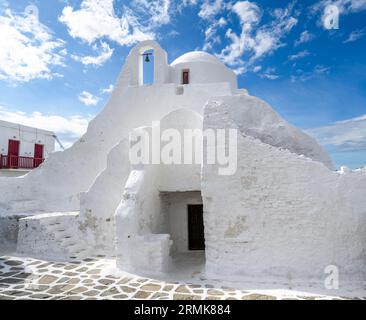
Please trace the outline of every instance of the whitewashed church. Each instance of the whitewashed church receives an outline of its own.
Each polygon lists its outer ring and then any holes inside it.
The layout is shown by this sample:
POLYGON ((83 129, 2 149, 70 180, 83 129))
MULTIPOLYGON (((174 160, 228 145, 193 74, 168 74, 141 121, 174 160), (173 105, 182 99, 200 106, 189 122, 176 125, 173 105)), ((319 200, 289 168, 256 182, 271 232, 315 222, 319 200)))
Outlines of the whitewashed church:
POLYGON ((213 56, 203 52, 188 52, 169 64, 166 52, 155 41, 144 41, 135 46, 128 56, 112 95, 104 109, 89 125, 87 133, 68 150, 54 153, 38 168, 21 178, 0 178, 0 241, 11 241, 16 233, 17 252, 33 256, 65 259, 98 253, 116 256, 118 267, 123 270, 151 274, 167 274, 179 257, 200 256, 203 261, 206 277, 226 279, 257 278, 264 282, 268 280, 304 281, 324 279, 324 268, 330 265, 338 266, 341 279, 357 281, 366 279, 366 170, 348 170, 334 171, 328 154, 310 137, 281 118, 268 104, 238 88, 236 74, 213 56), (160 123, 160 130, 172 128, 179 132, 189 129, 236 129, 236 171, 226 175, 218 175, 220 164, 203 162, 211 147, 225 148, 219 140, 207 148, 202 148, 202 162, 189 164, 142 163, 137 164, 130 162, 131 136, 142 131, 153 132, 156 121, 160 123), (143 74, 146 59, 154 65, 153 84, 144 85, 143 74), (15 216, 20 223, 8 228, 3 227, 15 216))

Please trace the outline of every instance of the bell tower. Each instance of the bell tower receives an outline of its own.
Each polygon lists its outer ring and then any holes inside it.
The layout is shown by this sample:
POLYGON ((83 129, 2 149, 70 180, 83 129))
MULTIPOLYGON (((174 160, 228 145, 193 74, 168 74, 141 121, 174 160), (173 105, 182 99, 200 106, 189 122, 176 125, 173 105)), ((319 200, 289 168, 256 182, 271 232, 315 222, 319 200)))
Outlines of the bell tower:
POLYGON ((144 64, 151 63, 153 58, 154 66, 152 73, 153 73, 153 80, 152 84, 160 84, 169 82, 169 66, 167 62, 167 52, 161 48, 159 44, 151 40, 147 40, 139 43, 131 50, 126 60, 126 62, 121 74, 120 79, 123 85, 132 86, 140 86, 144 84, 144 64))

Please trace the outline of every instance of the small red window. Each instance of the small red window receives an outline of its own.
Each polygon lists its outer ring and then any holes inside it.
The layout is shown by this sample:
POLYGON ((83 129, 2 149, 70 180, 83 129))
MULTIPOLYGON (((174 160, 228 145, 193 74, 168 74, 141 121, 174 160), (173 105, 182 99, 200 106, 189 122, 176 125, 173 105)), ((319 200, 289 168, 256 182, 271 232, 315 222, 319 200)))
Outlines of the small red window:
POLYGON ((189 71, 187 70, 183 70, 182 75, 182 84, 189 84, 189 71))

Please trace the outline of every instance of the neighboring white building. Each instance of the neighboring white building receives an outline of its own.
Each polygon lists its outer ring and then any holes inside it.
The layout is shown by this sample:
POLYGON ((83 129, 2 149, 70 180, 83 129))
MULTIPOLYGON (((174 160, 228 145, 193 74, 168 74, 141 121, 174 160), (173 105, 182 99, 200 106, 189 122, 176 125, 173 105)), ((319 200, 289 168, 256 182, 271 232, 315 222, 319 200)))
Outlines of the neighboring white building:
MULTIPOLYGON (((166 52, 155 41, 143 41, 133 48, 127 58, 111 98, 101 113, 90 122, 87 133, 70 148, 63 152, 53 153, 42 166, 20 179, 0 178, 0 216, 6 217, 18 215, 28 216, 20 220, 17 250, 24 254, 62 258, 100 253, 115 255, 120 269, 148 273, 167 273, 180 256, 190 257, 199 253, 204 262, 207 278, 258 278, 262 281, 324 281, 324 269, 330 265, 338 266, 341 280, 366 281, 366 170, 348 170, 334 171, 329 156, 315 140, 285 121, 265 102, 248 94, 246 90, 237 88, 236 74, 215 57, 203 52, 192 52, 185 54, 169 64, 166 52), (219 164, 201 162, 197 164, 133 164, 129 159, 130 135, 143 131, 154 132, 156 120, 162 128, 183 131, 187 129, 237 129, 237 170, 229 175, 218 175, 219 164), (152 85, 143 85, 144 52, 153 49, 154 81, 152 85)), ((222 142, 217 140, 208 147, 223 148, 222 142)), ((202 149, 205 158, 209 149, 202 149)))
POLYGON ((54 133, 49 131, 0 120, 0 176, 20 176, 39 166, 55 149, 55 142, 54 133))

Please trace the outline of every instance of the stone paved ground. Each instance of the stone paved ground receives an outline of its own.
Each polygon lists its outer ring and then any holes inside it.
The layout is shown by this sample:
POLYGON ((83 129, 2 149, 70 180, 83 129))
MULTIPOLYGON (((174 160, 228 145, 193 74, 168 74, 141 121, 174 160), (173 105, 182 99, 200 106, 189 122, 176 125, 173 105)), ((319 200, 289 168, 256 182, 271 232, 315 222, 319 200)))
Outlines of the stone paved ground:
POLYGON ((259 300, 282 299, 344 299, 339 297, 332 297, 320 295, 305 295, 290 291, 278 293, 264 293, 260 291, 250 290, 245 291, 206 283, 194 284, 182 282, 169 282, 123 273, 115 274, 115 260, 99 257, 80 261, 62 262, 51 262, 29 258, 10 256, 0 256, 0 300, 15 299, 69 299, 73 300, 98 299, 174 299, 178 300, 225 299, 259 300))

